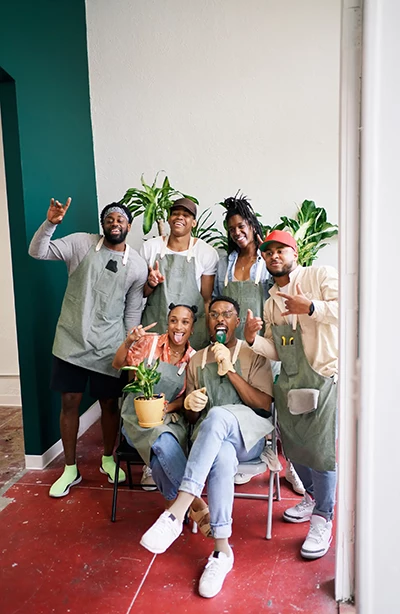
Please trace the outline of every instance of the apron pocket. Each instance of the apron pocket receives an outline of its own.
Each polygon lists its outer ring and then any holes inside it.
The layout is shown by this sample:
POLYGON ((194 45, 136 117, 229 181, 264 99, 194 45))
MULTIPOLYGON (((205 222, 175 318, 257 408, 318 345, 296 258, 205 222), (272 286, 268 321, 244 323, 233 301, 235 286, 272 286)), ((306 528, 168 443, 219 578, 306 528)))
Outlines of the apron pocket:
POLYGON ((301 389, 290 389, 287 396, 287 404, 289 411, 292 415, 297 415, 306 414, 314 411, 318 408, 319 389, 303 388, 301 389))

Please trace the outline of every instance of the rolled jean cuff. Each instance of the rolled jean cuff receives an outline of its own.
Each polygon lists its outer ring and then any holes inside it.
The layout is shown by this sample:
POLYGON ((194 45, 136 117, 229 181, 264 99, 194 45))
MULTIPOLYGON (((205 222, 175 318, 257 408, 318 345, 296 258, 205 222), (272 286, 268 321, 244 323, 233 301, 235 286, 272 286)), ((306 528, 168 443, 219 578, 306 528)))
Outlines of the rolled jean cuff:
POLYGON ((217 525, 210 523, 211 528, 212 532, 212 537, 215 539, 226 539, 232 536, 232 521, 228 522, 230 523, 217 524, 217 525))
POLYGON ((330 521, 333 520, 333 516, 334 516, 333 512, 328 512, 317 510, 314 508, 312 515, 316 515, 325 518, 326 521, 330 521))
POLYGON ((200 497, 202 493, 205 484, 201 484, 189 478, 183 478, 183 479, 179 487, 179 491, 183 491, 188 493, 196 497, 200 497))

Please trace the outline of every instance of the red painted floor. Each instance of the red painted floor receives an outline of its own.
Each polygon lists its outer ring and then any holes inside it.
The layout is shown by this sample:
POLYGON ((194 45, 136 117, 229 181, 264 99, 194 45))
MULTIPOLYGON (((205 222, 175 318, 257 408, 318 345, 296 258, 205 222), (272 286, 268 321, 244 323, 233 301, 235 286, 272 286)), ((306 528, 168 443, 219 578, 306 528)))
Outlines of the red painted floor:
MULTIPOLYGON (((334 547, 319 561, 303 561, 298 552, 307 531, 307 524, 291 525, 281 521, 282 511, 299 500, 281 479, 283 500, 274 504, 273 539, 265 540, 267 501, 235 499, 233 535, 231 541, 235 554, 235 567, 227 577, 222 593, 208 601, 197 595, 197 582, 212 547, 211 541, 185 527, 182 535, 164 555, 152 555, 139 545, 140 536, 163 510, 163 498, 157 493, 120 489, 116 524, 110 522, 112 487, 98 470, 101 448, 100 428, 95 424, 78 443, 79 466, 85 480, 72 489, 68 497, 56 500, 48 497, 48 488, 61 471, 62 459, 58 459, 43 472, 28 472, 3 495, 12 501, 0 513, 0 567, 1 573, 0 614, 100 614, 158 613, 163 614, 252 613, 267 612, 271 614, 330 614, 338 611, 334 598, 334 547)), ((267 476, 258 476, 247 485, 236 488, 253 490, 262 489, 267 476)))

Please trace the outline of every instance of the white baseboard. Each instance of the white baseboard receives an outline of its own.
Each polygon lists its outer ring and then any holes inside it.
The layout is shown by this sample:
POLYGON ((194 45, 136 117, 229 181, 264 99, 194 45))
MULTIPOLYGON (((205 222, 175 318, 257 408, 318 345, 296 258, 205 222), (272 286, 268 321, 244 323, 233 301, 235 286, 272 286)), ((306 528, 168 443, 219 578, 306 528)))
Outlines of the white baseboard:
MULTIPOLYGON (((42 470, 60 454, 63 452, 62 440, 60 439, 41 455, 25 455, 26 469, 33 470, 42 470)), ((97 400, 86 412, 80 416, 80 424, 78 434, 78 438, 100 418, 101 410, 97 400)))

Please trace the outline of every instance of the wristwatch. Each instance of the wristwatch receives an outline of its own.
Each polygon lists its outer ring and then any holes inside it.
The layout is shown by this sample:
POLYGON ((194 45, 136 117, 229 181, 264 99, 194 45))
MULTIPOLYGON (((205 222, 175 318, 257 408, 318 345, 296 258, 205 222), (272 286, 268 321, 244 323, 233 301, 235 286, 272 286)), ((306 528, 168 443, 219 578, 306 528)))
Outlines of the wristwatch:
POLYGON ((315 306, 313 302, 311 302, 308 314, 309 316, 313 316, 311 315, 313 314, 315 310, 315 306))

